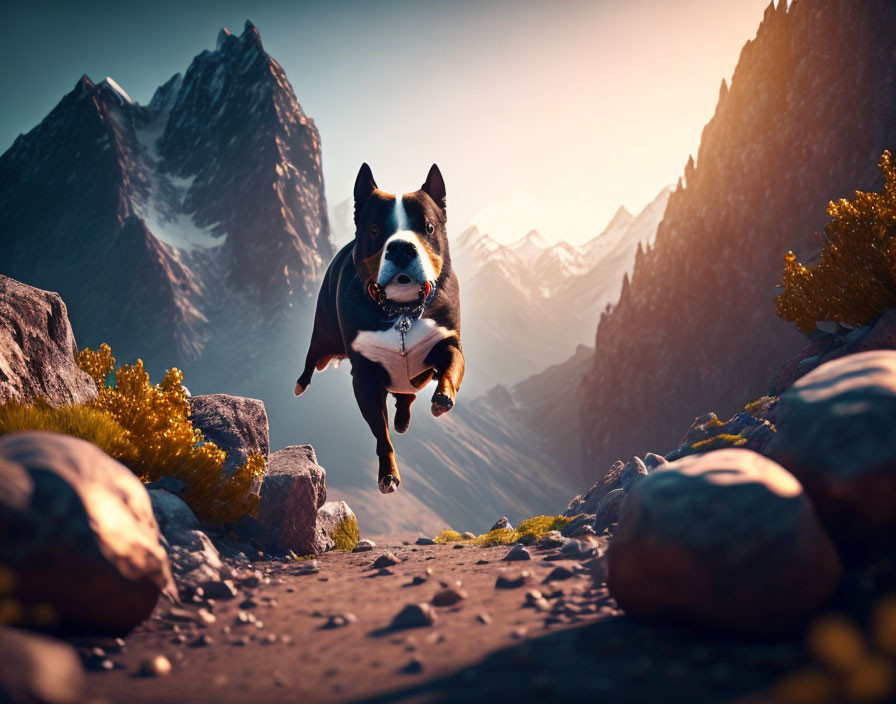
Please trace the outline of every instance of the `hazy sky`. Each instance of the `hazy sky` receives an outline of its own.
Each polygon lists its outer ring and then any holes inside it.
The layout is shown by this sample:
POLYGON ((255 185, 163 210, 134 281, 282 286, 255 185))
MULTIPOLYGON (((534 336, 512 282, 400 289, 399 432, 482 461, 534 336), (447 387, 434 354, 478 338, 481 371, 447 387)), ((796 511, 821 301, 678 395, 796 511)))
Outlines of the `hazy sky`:
POLYGON ((258 26, 267 51, 283 65, 303 107, 320 128, 327 193, 331 207, 349 196, 360 162, 369 162, 382 189, 402 192, 417 189, 432 162, 440 164, 447 183, 450 233, 455 233, 472 221, 481 223, 499 240, 510 241, 535 226, 548 238, 580 242, 598 233, 622 203, 635 213, 666 185, 675 183, 714 109, 721 79, 730 77, 743 44, 754 36, 768 0, 617 0, 531 2, 515 0, 277 2, 217 0, 130 2, 50 2, 30 0, 4 9, 4 40, 0 44, 3 109, 0 113, 0 151, 38 122, 85 73, 97 81, 110 74, 137 102, 147 102, 155 88, 177 71, 184 71, 195 54, 213 47, 220 26, 240 32, 247 16, 258 26))

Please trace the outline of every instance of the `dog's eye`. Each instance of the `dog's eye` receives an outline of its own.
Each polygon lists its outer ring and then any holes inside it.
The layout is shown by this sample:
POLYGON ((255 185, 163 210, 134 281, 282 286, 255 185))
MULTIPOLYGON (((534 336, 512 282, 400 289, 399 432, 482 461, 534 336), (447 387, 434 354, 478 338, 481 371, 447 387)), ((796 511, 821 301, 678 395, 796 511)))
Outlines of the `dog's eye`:
POLYGON ((426 222, 425 226, 425 230, 427 234, 431 234, 430 235, 434 233, 434 227, 433 223, 429 222, 426 222))
POLYGON ((379 230, 378 226, 375 224, 370 226, 370 235, 371 237, 375 237, 379 234, 379 230))

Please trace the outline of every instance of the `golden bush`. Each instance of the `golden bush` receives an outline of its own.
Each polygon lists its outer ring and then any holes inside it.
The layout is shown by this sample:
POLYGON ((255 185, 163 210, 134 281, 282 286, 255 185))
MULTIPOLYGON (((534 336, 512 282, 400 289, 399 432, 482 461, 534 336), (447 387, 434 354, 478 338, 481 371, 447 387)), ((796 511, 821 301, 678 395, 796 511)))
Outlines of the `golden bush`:
POLYGON ((147 483, 168 476, 176 478, 187 485, 183 497, 200 519, 207 522, 233 522, 243 514, 254 515, 257 511, 258 497, 255 491, 265 469, 264 457, 252 455, 229 476, 222 471, 225 455, 214 443, 206 442, 201 432, 193 428, 190 418, 190 406, 182 383, 183 373, 176 368, 169 369, 159 384, 152 385, 140 359, 133 365, 123 365, 115 371, 115 384, 108 387, 105 383, 116 362, 108 345, 104 344, 97 350, 85 349, 79 355, 79 366, 93 378, 98 390, 98 398, 92 405, 124 429, 125 444, 113 455, 147 483))
POLYGON ((819 321, 834 321, 853 326, 866 325, 887 307, 896 307, 896 164, 891 153, 886 150, 878 163, 886 182, 881 192, 856 192, 854 198, 830 202, 827 211, 831 219, 824 229, 823 245, 818 263, 810 268, 797 261, 793 252, 787 252, 781 284, 783 290, 776 300, 775 312, 785 320, 794 322, 800 331, 807 334, 815 330, 819 321))

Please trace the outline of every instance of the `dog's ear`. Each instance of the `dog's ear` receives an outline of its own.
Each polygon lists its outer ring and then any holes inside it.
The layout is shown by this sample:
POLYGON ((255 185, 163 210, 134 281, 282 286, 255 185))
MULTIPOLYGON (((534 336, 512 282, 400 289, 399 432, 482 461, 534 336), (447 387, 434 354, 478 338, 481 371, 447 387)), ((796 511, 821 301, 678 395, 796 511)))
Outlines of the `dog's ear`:
POLYGON ((446 208, 446 190, 444 181, 441 173, 437 165, 433 164, 430 169, 424 184, 421 186, 421 190, 429 195, 438 206, 444 211, 446 208))
POLYGON ((367 163, 363 163, 357 175, 354 187, 354 196, 355 206, 354 211, 356 226, 360 207, 365 203, 368 198, 377 187, 371 170, 367 163))

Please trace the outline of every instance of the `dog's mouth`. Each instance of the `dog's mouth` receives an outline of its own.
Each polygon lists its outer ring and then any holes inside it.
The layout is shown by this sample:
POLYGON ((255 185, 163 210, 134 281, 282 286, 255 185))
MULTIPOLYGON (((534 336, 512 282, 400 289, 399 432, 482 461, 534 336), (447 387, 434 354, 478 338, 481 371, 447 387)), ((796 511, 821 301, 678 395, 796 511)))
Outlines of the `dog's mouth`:
POLYGON ((419 300, 421 296, 425 298, 429 296, 433 289, 433 284, 429 282, 418 283, 406 274, 399 274, 384 286, 372 281, 367 286, 368 293, 373 300, 381 304, 387 301, 399 303, 406 303, 419 300))

